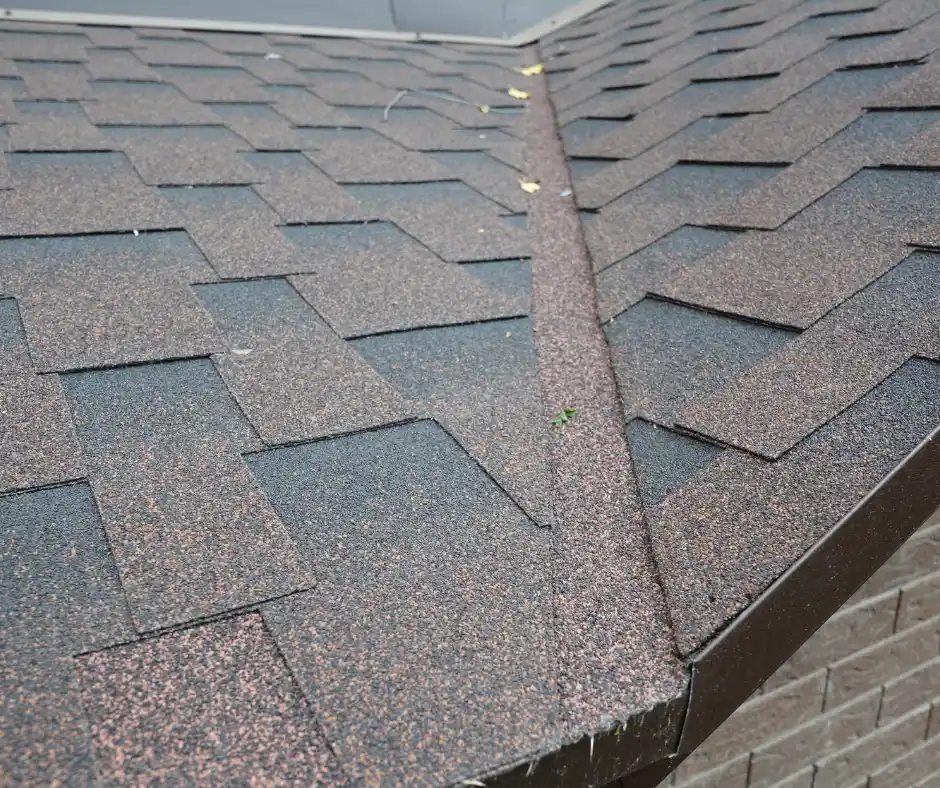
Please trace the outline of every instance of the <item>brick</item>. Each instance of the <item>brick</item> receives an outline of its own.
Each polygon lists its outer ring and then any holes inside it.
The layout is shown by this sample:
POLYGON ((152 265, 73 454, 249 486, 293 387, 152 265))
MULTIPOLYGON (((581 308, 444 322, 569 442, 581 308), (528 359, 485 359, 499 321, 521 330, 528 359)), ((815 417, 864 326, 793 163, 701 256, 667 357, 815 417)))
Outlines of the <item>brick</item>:
POLYGON ((745 703, 694 752, 689 756, 676 773, 685 778, 716 768, 735 756, 745 753, 767 740, 784 734, 793 727, 809 720, 820 713, 825 684, 825 670, 816 674, 786 685, 778 690, 753 698, 745 703))
POLYGON ((845 788, 887 761, 899 758, 915 747, 917 742, 924 738, 929 708, 925 706, 883 727, 879 728, 850 747, 818 762, 813 788, 845 788))
POLYGON ((928 523, 912 536, 856 593, 852 600, 858 600, 881 593, 889 589, 898 587, 915 579, 929 574, 940 569, 940 524, 932 518, 928 523))
POLYGON ((940 647, 940 617, 919 625, 867 648, 836 663, 831 667, 826 698, 826 708, 832 708, 847 702, 862 693, 913 669, 936 656, 940 647))
POLYGON ((927 741, 909 752, 904 756, 872 774, 869 783, 869 788, 895 788, 902 786, 914 785, 918 780, 927 778, 936 771, 937 765, 940 761, 940 736, 927 741))
POLYGON ((940 693, 940 656, 885 684, 879 725, 898 717, 922 704, 930 701, 940 693))
POLYGON ((850 703, 805 724, 754 752, 752 758, 749 788, 761 788, 787 778, 794 770, 811 764, 814 760, 839 751, 874 730, 878 714, 880 691, 875 690, 850 703))
POLYGON ((900 606, 898 614, 898 629, 901 630, 940 615, 940 572, 936 572, 902 589, 900 606))
POLYGON ((843 608, 831 618, 791 657, 765 682, 765 688, 772 689, 804 676, 893 635, 898 595, 898 591, 892 591, 848 608, 843 608))
MULTIPOLYGON (((814 768, 810 766, 792 775, 786 779, 773 785, 772 788, 812 788, 814 772, 814 768)), ((862 788, 859 786, 854 786, 851 788, 862 788)))
POLYGON ((678 788, 748 788, 748 779, 750 755, 745 755, 709 771, 684 779, 679 777, 675 783, 678 788))

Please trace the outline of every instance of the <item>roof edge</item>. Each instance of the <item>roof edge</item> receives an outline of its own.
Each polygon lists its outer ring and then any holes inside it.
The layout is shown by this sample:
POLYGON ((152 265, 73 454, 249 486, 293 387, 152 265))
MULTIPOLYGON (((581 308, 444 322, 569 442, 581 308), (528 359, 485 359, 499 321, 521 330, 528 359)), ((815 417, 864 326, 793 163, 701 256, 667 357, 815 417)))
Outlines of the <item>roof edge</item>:
POLYGON ((106 26, 164 28, 227 32, 292 34, 301 36, 415 42, 468 44, 512 48, 524 46, 558 29, 574 22, 610 2, 612 0, 579 0, 581 1, 509 37, 474 36, 440 33, 380 30, 253 22, 181 17, 159 17, 129 14, 116 14, 7 8, 0 9, 0 20, 106 26))
POLYGON ((809 549, 724 630, 693 657, 690 699, 678 749, 679 758, 695 749, 790 656, 940 507, 940 487, 936 482, 940 461, 940 427, 922 442, 858 504, 809 549))

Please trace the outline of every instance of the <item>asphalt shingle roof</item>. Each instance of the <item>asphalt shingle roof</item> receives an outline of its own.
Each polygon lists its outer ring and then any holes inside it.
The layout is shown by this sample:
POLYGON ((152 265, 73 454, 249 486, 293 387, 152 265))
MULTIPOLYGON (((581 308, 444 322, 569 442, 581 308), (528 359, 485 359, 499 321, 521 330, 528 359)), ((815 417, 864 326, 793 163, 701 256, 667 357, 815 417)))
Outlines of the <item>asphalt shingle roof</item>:
POLYGON ((940 221, 939 8, 921 0, 617 0, 523 53, 476 46, 0 22, 0 644, 0 773, 21 785, 230 784, 599 786, 646 767, 664 775, 733 709, 939 504, 932 435, 940 423, 940 221), (862 534, 865 549, 834 551, 842 533, 862 534), (548 74, 525 77, 515 67, 540 61, 548 74))

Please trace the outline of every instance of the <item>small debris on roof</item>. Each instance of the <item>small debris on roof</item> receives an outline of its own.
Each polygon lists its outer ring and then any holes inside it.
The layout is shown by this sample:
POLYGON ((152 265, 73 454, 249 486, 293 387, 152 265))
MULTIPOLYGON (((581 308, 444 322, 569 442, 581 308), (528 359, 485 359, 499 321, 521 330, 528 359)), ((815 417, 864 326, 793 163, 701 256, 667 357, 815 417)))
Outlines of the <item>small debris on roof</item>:
POLYGON ((538 63, 531 66, 519 68, 517 70, 519 73, 525 76, 532 76, 537 75, 543 73, 544 69, 544 65, 542 63, 538 63))

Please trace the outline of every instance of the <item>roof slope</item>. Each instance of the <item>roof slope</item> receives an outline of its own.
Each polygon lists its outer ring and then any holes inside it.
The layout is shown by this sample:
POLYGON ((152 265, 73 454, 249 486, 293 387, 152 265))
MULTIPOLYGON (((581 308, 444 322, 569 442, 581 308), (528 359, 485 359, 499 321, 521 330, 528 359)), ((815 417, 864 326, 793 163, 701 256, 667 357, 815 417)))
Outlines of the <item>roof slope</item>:
POLYGON ((935 507, 933 443, 919 445, 940 422, 935 173, 931 172, 937 103, 928 56, 940 38, 923 3, 616 3, 541 45, 549 79, 513 70, 539 54, 445 45, 0 22, 6 145, 0 176, 0 765, 18 784, 412 784, 599 785, 629 772, 664 773, 755 686, 935 507), (789 621, 775 646, 750 661, 763 632, 789 621), (810 577, 818 587, 812 601, 798 600, 810 577), (510 84, 532 93, 526 102, 506 95, 510 84))

